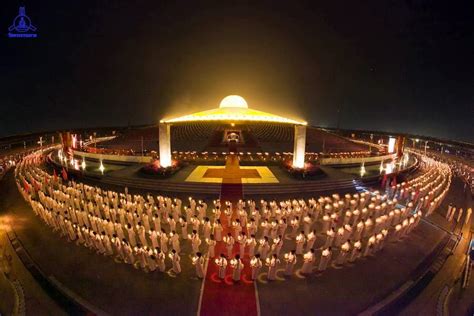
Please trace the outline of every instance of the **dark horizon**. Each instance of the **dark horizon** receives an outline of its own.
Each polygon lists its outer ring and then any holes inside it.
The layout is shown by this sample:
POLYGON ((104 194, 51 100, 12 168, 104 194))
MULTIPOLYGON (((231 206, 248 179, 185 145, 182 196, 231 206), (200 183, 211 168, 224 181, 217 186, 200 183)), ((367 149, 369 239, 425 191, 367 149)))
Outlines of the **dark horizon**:
POLYGON ((3 42, 0 50, 3 56, 0 107, 2 114, 0 137, 28 132, 81 127, 151 124, 166 116, 217 107, 220 100, 228 94, 238 94, 244 97, 251 107, 307 120, 312 125, 350 129, 377 130, 437 137, 474 143, 474 128, 472 122, 474 111, 474 40, 472 14, 473 2, 459 2, 456 6, 424 1, 381 3, 372 0, 368 5, 303 2, 280 4, 261 2, 257 5, 232 4, 208 6, 203 2, 190 4, 186 2, 163 4, 152 2, 105 1, 94 3, 65 3, 54 0, 40 3, 18 2, 7 3, 0 14, 0 26, 3 42), (12 39, 5 36, 21 4, 26 7, 26 13, 38 29, 38 39, 12 39))

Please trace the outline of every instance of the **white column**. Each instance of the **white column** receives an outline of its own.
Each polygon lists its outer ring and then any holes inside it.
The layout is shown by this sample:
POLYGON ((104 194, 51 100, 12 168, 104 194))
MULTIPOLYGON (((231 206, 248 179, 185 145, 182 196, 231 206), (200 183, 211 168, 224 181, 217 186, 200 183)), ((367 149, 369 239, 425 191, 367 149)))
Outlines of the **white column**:
POLYGON ((159 126, 159 144, 160 162, 160 166, 165 168, 171 166, 171 154, 170 125, 165 123, 160 123, 159 126))
POLYGON ((306 126, 299 125, 295 125, 294 142, 293 166, 295 168, 304 168, 305 156, 306 134, 306 126))

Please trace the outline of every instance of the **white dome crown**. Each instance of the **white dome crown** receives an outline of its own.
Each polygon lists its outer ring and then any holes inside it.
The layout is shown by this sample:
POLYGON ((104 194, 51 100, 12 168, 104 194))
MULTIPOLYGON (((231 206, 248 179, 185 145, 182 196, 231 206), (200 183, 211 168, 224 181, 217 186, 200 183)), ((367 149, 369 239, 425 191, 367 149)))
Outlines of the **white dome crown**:
POLYGON ((220 108, 248 108, 248 105, 244 98, 240 96, 236 95, 229 95, 224 98, 220 103, 220 108))

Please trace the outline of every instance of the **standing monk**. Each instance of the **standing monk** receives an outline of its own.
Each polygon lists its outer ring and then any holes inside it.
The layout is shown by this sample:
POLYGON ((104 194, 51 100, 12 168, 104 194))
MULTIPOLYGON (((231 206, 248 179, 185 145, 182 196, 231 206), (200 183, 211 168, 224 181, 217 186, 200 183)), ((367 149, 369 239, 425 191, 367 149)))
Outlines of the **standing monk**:
POLYGON ((219 268, 218 275, 220 279, 224 279, 225 277, 226 269, 227 265, 227 261, 224 254, 222 252, 219 258, 215 259, 215 263, 217 264, 219 268))
POLYGON ((236 282, 240 281, 241 275, 241 271, 243 270, 244 266, 244 264, 243 264, 239 254, 237 254, 234 259, 233 258, 230 262, 233 269, 232 277, 234 282, 236 282))
POLYGON ((261 260, 260 258, 260 254, 256 254, 255 257, 254 255, 250 261, 250 263, 252 271, 252 280, 256 280, 258 276, 259 271, 263 265, 261 260))
POLYGON ((192 258, 192 264, 195 265, 197 277, 202 279, 204 276, 204 258, 203 258, 201 253, 199 252, 197 252, 195 257, 192 258))

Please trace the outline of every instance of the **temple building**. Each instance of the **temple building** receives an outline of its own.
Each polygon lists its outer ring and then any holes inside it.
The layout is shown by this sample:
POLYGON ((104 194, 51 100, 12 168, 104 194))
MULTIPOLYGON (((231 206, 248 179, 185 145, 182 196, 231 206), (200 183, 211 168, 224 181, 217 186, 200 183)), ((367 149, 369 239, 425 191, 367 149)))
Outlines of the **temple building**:
MULTIPOLYGON (((236 123, 251 123, 260 122, 286 124, 294 125, 295 129, 294 138, 293 166, 297 168, 303 168, 304 164, 306 135, 306 128, 307 122, 292 119, 253 109, 250 109, 245 99, 237 95, 229 95, 220 102, 219 108, 193 113, 179 117, 161 120, 159 126, 159 142, 160 164, 163 167, 168 167, 172 165, 171 152, 171 138, 170 125, 174 123, 201 122, 221 122, 230 124, 232 126, 236 123)), ((238 130, 234 129, 226 132, 225 138, 231 141, 238 141, 241 137, 238 130)))

